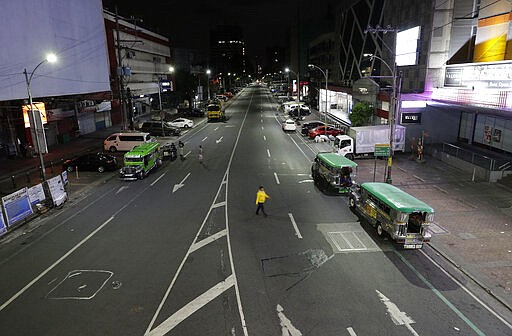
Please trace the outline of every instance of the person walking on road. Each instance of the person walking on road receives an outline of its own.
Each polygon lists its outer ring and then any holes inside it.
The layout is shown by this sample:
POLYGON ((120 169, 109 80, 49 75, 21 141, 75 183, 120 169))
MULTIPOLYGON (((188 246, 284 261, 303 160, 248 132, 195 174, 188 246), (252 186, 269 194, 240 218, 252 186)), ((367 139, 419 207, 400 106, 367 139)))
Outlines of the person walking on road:
POLYGON ((256 205, 257 203, 256 215, 258 215, 260 210, 261 210, 264 216, 267 217, 267 215, 264 209, 264 204, 266 200, 270 198, 270 196, 266 194, 266 193, 263 186, 260 186, 257 192, 256 197, 256 205))
POLYGON ((184 158, 184 143, 180 140, 178 144, 179 150, 180 159, 183 160, 184 160, 185 156, 184 158))
POLYGON ((198 158, 200 163, 202 164, 203 162, 204 154, 203 150, 202 145, 199 145, 199 149, 198 158))

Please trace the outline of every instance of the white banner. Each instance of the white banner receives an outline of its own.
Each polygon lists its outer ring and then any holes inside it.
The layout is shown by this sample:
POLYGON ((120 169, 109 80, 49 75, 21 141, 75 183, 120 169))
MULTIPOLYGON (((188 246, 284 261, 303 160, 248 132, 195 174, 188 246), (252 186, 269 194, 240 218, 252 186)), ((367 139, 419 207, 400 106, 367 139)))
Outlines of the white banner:
POLYGON ((59 206, 63 204, 67 199, 67 194, 65 190, 63 182, 61 176, 59 175, 47 180, 48 185, 53 202, 55 206, 59 206))

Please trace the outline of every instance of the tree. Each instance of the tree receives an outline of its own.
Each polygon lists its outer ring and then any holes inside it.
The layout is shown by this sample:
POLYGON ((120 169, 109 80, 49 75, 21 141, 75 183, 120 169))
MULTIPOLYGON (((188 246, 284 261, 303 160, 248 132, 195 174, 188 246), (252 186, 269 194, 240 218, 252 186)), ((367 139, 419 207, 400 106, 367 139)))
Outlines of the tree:
POLYGON ((368 103, 358 102, 354 106, 350 115, 351 124, 355 127, 359 126, 363 126, 370 125, 371 121, 374 111, 372 107, 368 103))

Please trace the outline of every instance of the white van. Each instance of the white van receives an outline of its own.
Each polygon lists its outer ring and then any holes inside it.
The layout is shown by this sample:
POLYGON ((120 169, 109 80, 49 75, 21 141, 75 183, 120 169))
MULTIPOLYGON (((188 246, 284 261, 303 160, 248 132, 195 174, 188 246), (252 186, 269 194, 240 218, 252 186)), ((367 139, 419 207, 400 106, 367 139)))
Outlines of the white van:
POLYGON ((104 140, 104 150, 112 152, 121 151, 130 151, 136 146, 146 142, 151 142, 155 140, 148 133, 142 132, 132 132, 130 133, 116 133, 112 134, 104 140))

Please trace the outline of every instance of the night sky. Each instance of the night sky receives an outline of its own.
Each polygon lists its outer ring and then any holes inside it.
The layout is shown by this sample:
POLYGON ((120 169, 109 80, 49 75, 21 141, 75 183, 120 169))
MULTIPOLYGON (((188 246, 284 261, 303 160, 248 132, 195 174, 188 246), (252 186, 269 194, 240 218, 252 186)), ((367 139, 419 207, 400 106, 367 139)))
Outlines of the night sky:
POLYGON ((334 17, 334 12, 328 4, 342 4, 343 0, 224 0, 213 1, 195 0, 169 0, 165 1, 149 0, 144 1, 116 0, 103 0, 104 7, 114 12, 116 3, 120 15, 128 18, 132 16, 144 21, 141 26, 161 34, 169 38, 172 47, 192 48, 201 51, 207 51, 209 42, 209 30, 220 24, 237 25, 241 27, 246 41, 246 53, 251 57, 263 57, 266 46, 285 45, 288 28, 293 21, 297 22, 297 6, 300 6, 300 12, 301 22, 307 22, 313 18, 324 18, 330 13, 334 17))

